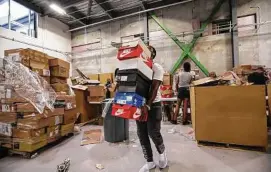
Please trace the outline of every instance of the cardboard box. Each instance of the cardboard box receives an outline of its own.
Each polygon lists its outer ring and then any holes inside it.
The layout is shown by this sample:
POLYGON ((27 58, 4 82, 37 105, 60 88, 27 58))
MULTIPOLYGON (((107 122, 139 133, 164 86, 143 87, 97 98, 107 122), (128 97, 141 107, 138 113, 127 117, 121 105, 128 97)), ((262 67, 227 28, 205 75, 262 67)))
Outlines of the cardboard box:
POLYGON ((55 108, 54 111, 48 110, 50 109, 45 109, 42 115, 45 117, 49 117, 61 115, 64 115, 64 108, 55 108))
POLYGON ((102 97, 100 96, 104 97, 105 95, 105 91, 104 86, 88 86, 88 90, 90 94, 90 97, 102 97))
POLYGON ((99 75, 99 80, 101 84, 106 84, 108 79, 110 79, 112 83, 113 79, 113 73, 102 73, 100 74, 99 75))
POLYGON ((28 138, 39 137, 45 134, 45 128, 37 129, 31 129, 27 130, 25 129, 21 129, 13 128, 12 132, 12 136, 15 138, 25 139, 28 138))
MULTIPOLYGON (((20 129, 38 129, 43 128, 49 126, 49 122, 50 122, 50 126, 53 126, 51 125, 52 123, 52 119, 49 121, 50 118, 43 118, 36 116, 34 117, 26 118, 22 119, 18 119, 17 122, 17 128, 20 129)), ((55 117, 50 117, 53 118, 55 117)))
POLYGON ((59 116, 54 116, 47 118, 48 120, 48 125, 49 127, 53 126, 60 125, 63 123, 63 115, 57 115, 59 116))
POLYGON ((163 85, 161 87, 160 85, 160 90, 162 98, 172 98, 174 94, 173 93, 172 86, 170 85, 165 85, 167 86, 163 85))
POLYGON ((105 97, 104 96, 100 97, 92 97, 88 96, 88 102, 101 102, 105 100, 105 97))
POLYGON ((36 108, 30 103, 16 103, 17 108, 17 112, 38 112, 36 108))
POLYGON ((1 112, 0 115, 0 122, 5 123, 12 123, 10 124, 16 123, 17 118, 17 114, 15 113, 9 113, 1 112))
POLYGON ((65 110, 75 109, 76 107, 76 100, 75 96, 71 95, 57 95, 56 100, 64 101, 65 105, 65 110))
POLYGON ((8 112, 6 113, 12 112, 10 113, 16 112, 16 105, 14 104, 9 103, 11 104, 3 103, 1 103, 0 106, 0 112, 8 112))
POLYGON ((50 83, 53 84, 58 83, 63 84, 67 84, 67 79, 65 78, 57 77, 53 77, 52 75, 50 83))
POLYGON ((172 80, 173 82, 172 75, 168 73, 167 73, 165 73, 163 77, 163 85, 172 85, 172 80))
POLYGON ((48 67, 48 69, 44 69, 32 68, 32 71, 35 72, 40 76, 49 77, 50 75, 50 71, 48 67))
POLYGON ((48 65, 49 63, 48 57, 47 54, 44 53, 36 50, 28 49, 26 49, 30 51, 30 68, 31 66, 31 61, 34 62, 42 64, 44 64, 48 65))
POLYGON ((268 142, 267 133, 267 120, 266 111, 265 88, 264 86, 217 86, 213 87, 191 87, 191 99, 192 121, 195 134, 196 140, 221 143, 241 145, 266 147, 268 142))
MULTIPOLYGON (((134 106, 129 105, 125 105, 113 104, 112 109, 112 115, 118 117, 126 119, 131 119, 138 120, 141 118, 142 112, 141 114, 141 109, 134 106)), ((147 121, 147 115, 144 116, 145 118, 141 120, 143 121, 147 121)))
POLYGON ((64 92, 69 93, 69 89, 70 89, 68 84, 61 84, 57 83, 55 84, 51 84, 52 88, 57 92, 64 92))
POLYGON ((60 136, 60 125, 55 126, 49 127, 47 129, 47 137, 52 138, 54 138, 60 136))
POLYGON ((30 50, 26 49, 13 49, 9 50, 5 50, 4 54, 5 54, 6 59, 13 61, 22 63, 25 66, 29 67, 30 63, 30 50))
POLYGON ((80 114, 79 122, 81 123, 86 122, 90 120, 96 116, 95 109, 89 103, 87 99, 87 98, 89 95, 88 88, 87 86, 77 85, 76 86, 72 86, 73 91, 74 90, 76 97, 77 108, 80 114))
POLYGON ((50 67, 51 76, 58 77, 68 78, 70 73, 69 69, 63 67, 57 66, 53 66, 55 67, 50 67))
POLYGON ((59 59, 55 58, 57 59, 50 59, 49 61, 49 65, 50 67, 54 67, 57 66, 62 67, 68 70, 70 69, 70 63, 66 61, 59 59))
POLYGON ((74 132, 74 125, 72 122, 71 124, 63 125, 61 125, 61 136, 65 136, 69 134, 74 132))
POLYGON ((10 123, 6 123, 0 122, 0 136, 6 136, 11 137, 12 135, 12 125, 14 125, 10 123))
POLYGON ((49 76, 47 77, 42 76, 43 79, 49 84, 50 84, 50 77, 49 76))
POLYGON ((71 110, 66 110, 64 114, 64 118, 63 123, 64 125, 73 123, 73 125, 76 121, 77 119, 77 115, 78 117, 80 113, 79 112, 77 109, 73 109, 71 110))
POLYGON ((47 144, 47 136, 45 135, 42 136, 28 139, 13 139, 13 150, 23 152, 32 152, 39 149, 43 147, 47 144))
POLYGON ((88 77, 90 80, 99 80, 99 74, 89 74, 88 77))

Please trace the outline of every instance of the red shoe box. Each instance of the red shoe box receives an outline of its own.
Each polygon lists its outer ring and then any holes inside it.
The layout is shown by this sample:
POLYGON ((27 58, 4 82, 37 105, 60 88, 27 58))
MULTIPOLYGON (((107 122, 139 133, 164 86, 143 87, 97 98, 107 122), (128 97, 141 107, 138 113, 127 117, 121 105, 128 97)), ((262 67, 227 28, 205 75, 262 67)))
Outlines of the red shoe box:
MULTIPOLYGON (((122 118, 129 119, 139 120, 141 116, 141 109, 134 106, 128 105, 113 104, 112 109, 112 115, 118 117, 122 118)), ((144 117, 146 118, 141 120, 142 121, 147 121, 147 116, 144 117)))
POLYGON ((160 85, 160 90, 162 98, 172 98, 173 97, 173 93, 172 86, 168 85, 162 85, 161 87, 160 85))
POLYGON ((149 49, 147 47, 142 40, 137 40, 139 41, 134 41, 129 43, 129 44, 122 46, 124 47, 119 48, 118 55, 117 57, 120 61, 125 60, 136 58, 142 58, 145 63, 151 68, 153 63, 150 57, 151 57, 151 53, 149 49))

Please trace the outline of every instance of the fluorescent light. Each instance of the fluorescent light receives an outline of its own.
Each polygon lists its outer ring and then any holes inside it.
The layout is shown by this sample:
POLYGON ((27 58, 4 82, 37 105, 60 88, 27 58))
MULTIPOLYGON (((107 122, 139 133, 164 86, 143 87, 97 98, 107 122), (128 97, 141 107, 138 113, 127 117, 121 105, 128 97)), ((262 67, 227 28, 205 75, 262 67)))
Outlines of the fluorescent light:
POLYGON ((57 5, 55 4, 51 4, 50 7, 51 8, 55 11, 62 15, 65 15, 66 13, 66 11, 57 5))

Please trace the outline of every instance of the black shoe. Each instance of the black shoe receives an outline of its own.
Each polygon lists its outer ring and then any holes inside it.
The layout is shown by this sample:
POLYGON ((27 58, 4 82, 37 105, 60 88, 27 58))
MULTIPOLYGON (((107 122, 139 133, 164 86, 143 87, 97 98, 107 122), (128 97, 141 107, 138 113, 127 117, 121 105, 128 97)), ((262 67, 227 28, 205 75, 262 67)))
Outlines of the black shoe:
POLYGON ((171 120, 170 122, 175 125, 177 125, 177 123, 178 125, 177 120, 171 120))

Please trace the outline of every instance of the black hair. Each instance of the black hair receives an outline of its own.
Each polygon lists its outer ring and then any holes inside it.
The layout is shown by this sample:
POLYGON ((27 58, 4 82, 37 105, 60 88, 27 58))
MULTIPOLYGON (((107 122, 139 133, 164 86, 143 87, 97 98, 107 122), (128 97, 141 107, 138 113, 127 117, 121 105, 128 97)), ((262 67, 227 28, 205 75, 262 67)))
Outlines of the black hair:
POLYGON ((191 64, 189 62, 185 62, 183 66, 184 68, 185 73, 186 72, 190 72, 191 70, 191 64))
POLYGON ((150 52, 151 50, 151 55, 152 59, 155 59, 156 55, 156 49, 154 47, 150 46, 149 47, 150 52))
POLYGON ((115 77, 116 77, 119 70, 119 68, 116 68, 115 71, 114 75, 115 73, 115 77))

